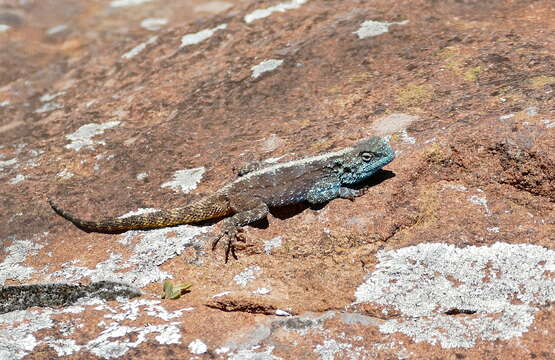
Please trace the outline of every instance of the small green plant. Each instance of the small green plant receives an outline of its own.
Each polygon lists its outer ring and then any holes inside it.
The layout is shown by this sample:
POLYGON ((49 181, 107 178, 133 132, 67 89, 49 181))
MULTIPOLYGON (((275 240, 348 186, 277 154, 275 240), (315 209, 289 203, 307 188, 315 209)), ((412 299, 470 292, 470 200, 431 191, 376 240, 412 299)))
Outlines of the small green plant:
POLYGON ((163 283, 163 291, 161 295, 162 300, 163 299, 176 299, 180 298, 183 293, 186 292, 190 291, 189 288, 193 285, 190 283, 184 283, 174 286, 170 280, 165 280, 163 283))

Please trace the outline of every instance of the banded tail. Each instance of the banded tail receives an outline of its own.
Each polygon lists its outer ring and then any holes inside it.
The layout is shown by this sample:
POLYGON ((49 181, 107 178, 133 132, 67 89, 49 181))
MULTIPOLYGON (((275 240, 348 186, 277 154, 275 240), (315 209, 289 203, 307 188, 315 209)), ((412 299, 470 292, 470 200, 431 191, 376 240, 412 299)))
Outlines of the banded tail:
POLYGON ((91 221, 78 218, 70 214, 62 209, 51 200, 48 201, 53 210, 58 214, 71 222, 80 229, 87 232, 112 233, 121 233, 130 230, 151 229, 198 222, 211 219, 215 219, 224 217, 233 213, 233 209, 229 206, 229 202, 223 195, 213 195, 201 199, 186 206, 169 210, 163 210, 151 213, 140 214, 122 218, 120 217, 108 218, 98 221, 91 221))

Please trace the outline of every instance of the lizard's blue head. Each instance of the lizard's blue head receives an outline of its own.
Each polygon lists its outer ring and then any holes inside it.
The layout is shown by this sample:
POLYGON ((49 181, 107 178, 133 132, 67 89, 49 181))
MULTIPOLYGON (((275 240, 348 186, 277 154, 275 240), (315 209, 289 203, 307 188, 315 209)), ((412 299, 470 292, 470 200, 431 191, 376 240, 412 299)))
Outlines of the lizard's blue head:
POLYGON ((342 184, 355 184, 364 181, 370 177, 384 166, 391 162, 395 156, 395 152, 391 147, 384 139, 374 136, 361 141, 354 145, 349 153, 345 155, 344 160, 339 171, 342 184))

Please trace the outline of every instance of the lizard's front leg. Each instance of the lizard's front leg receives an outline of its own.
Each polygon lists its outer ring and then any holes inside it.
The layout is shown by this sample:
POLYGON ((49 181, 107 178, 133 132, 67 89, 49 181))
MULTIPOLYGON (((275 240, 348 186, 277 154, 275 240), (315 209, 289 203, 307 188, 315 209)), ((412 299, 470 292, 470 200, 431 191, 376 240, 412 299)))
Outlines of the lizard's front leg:
POLYGON ((365 193, 365 189, 357 190, 342 186, 338 181, 333 181, 333 179, 325 180, 314 185, 312 187, 308 192, 307 197, 307 201, 311 204, 319 204, 324 203, 337 198, 343 198, 352 200, 357 197, 362 195, 365 193))
POLYGON ((222 233, 214 240, 212 248, 214 249, 221 238, 225 237, 226 239, 225 261, 228 262, 229 252, 236 260, 237 258, 235 253, 234 244, 236 240, 243 240, 239 233, 242 231, 241 227, 249 224, 266 217, 269 211, 268 207, 264 202, 259 199, 247 196, 229 196, 230 205, 235 213, 232 217, 227 218, 222 221, 222 233))

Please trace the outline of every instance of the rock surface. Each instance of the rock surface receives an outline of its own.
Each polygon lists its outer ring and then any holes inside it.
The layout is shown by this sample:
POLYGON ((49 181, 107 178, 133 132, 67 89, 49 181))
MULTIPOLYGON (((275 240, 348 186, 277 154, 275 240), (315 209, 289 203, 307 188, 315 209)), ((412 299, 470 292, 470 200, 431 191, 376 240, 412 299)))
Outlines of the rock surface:
POLYGON ((233 359, 555 359, 555 81, 553 3, 548 0, 437 1, 389 0, 190 1, 128 0, 83 1, 4 1, 0 6, 0 194, 0 284, 17 297, 17 285, 35 284, 45 292, 57 283, 69 294, 54 307, 41 307, 24 297, 13 299, 21 309, 0 314, 0 359, 218 358, 233 359), (373 134, 387 136, 399 155, 364 196, 352 201, 337 199, 320 209, 287 209, 274 212, 265 226, 246 228, 247 242, 238 250, 239 260, 224 264, 221 247, 211 252, 210 239, 218 233, 219 225, 186 226, 113 235, 84 233, 53 213, 45 200, 52 198, 71 212, 91 219, 179 206, 215 190, 234 177, 233 170, 253 160, 299 157, 341 147, 373 134), (108 300, 81 294, 104 280, 142 289, 142 297, 108 300), (194 285, 177 300, 160 299, 163 280, 194 285))

